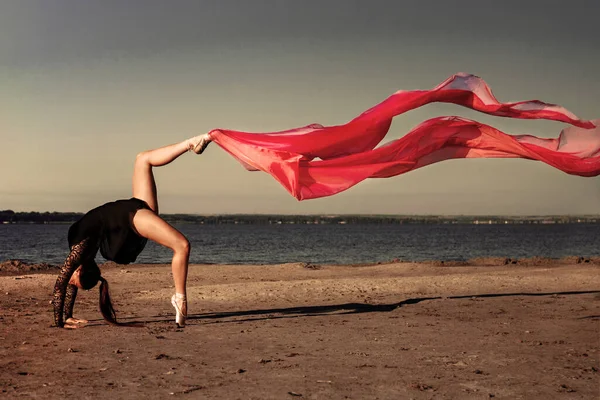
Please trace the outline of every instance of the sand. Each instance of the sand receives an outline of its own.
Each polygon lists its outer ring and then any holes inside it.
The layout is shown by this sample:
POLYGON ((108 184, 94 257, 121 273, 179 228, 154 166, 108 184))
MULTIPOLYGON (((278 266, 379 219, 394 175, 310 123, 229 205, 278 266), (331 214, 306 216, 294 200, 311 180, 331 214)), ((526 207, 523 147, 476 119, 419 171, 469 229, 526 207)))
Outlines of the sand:
POLYGON ((80 292, 74 316, 91 320, 86 327, 75 330, 52 328, 51 290, 57 275, 16 268, 0 277, 0 397, 74 398, 124 398, 291 399, 596 399, 600 397, 600 263, 596 260, 508 263, 479 261, 468 265, 450 265, 439 263, 397 263, 362 266, 320 266, 300 264, 265 266, 193 265, 190 269, 189 284, 190 314, 186 328, 177 330, 169 300, 173 291, 169 265, 102 265, 120 320, 144 323, 142 328, 112 327, 103 322, 97 309, 98 291, 80 292))

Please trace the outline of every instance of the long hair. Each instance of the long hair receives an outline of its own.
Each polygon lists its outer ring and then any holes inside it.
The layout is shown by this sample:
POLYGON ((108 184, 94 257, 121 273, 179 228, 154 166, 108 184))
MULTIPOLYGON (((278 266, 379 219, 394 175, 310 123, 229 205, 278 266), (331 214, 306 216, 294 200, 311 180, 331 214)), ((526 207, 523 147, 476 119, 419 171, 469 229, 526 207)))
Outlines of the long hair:
POLYGON ((109 286, 107 281, 101 276, 99 278, 100 282, 100 286, 99 293, 100 291, 99 304, 100 310, 102 314, 104 319, 109 323, 115 325, 119 325, 116 319, 115 309, 113 308, 109 292, 109 286))
POLYGON ((98 266, 93 259, 82 264, 79 280, 80 278, 81 285, 84 290, 91 290, 100 280, 100 286, 99 290, 100 294, 99 299, 99 308, 104 319, 109 323, 113 325, 122 325, 116 321, 116 314, 111 301, 108 282, 102 277, 98 266))

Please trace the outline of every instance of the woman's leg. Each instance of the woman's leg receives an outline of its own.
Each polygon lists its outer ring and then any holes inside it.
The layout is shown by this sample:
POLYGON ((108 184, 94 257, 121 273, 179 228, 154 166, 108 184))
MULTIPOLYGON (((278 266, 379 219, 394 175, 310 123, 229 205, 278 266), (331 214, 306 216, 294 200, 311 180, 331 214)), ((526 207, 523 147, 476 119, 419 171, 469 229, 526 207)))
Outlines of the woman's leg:
POLYGON ((137 155, 134 166, 132 185, 133 196, 145 201, 149 206, 153 210, 158 214, 158 205, 156 183, 153 175, 152 168, 168 164, 184 153, 190 150, 194 150, 206 135, 201 135, 181 142, 156 149, 142 152, 137 155))
POLYGON ((133 226, 138 234, 173 250, 172 269, 176 292, 185 295, 186 293, 186 284, 188 265, 190 250, 190 245, 185 236, 153 212, 146 209, 139 209, 133 217, 133 226))
POLYGON ((209 134, 197 136, 181 142, 138 154, 135 161, 132 186, 133 197, 144 200, 154 212, 146 209, 139 209, 132 218, 132 225, 138 234, 173 250, 172 270, 176 292, 172 302, 178 312, 177 323, 183 324, 187 313, 186 286, 190 248, 189 242, 184 235, 158 216, 158 207, 157 190, 152 168, 168 164, 187 151, 193 151, 198 154, 204 150, 210 141, 209 134))
POLYGON ((176 322, 180 327, 184 325, 187 312, 186 286, 190 249, 190 245, 186 237, 152 211, 145 209, 140 209, 135 214, 132 220, 132 225, 138 234, 173 250, 172 267, 173 276, 176 292, 171 301, 176 310, 176 322))

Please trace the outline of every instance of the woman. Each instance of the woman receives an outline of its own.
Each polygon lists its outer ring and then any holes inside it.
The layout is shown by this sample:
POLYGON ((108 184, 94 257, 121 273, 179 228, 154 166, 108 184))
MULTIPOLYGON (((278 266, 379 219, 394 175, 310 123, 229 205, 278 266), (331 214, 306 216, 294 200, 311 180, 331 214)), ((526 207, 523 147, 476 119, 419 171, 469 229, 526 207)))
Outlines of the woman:
POLYGON ((90 211, 70 227, 68 237, 70 252, 55 284, 53 296, 54 314, 54 322, 57 327, 76 328, 87 321, 73 318, 73 308, 78 288, 88 290, 92 288, 100 281, 100 309, 104 319, 113 324, 117 324, 114 310, 111 303, 107 281, 101 276, 100 271, 94 259, 99 249, 104 258, 123 264, 133 263, 143 249, 148 239, 152 240, 173 250, 172 269, 176 293, 171 300, 176 312, 176 323, 180 326, 184 326, 187 313, 186 284, 190 246, 188 240, 178 231, 158 216, 158 206, 156 186, 152 168, 168 164, 187 151, 192 151, 200 155, 210 142, 209 134, 205 134, 171 145, 138 154, 135 161, 133 176, 133 198, 105 204, 90 211))

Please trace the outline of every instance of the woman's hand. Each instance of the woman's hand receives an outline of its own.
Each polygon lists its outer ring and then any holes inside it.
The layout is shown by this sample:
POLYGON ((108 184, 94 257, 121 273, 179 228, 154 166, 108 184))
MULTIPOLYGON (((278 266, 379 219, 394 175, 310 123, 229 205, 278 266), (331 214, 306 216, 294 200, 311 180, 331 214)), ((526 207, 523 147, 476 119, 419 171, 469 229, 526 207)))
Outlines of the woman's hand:
POLYGON ((66 326, 67 324, 72 325, 76 325, 76 327, 80 327, 78 326, 86 324, 88 323, 88 320, 82 319, 78 319, 71 317, 69 318, 67 318, 65 322, 65 328, 68 326, 66 326))

